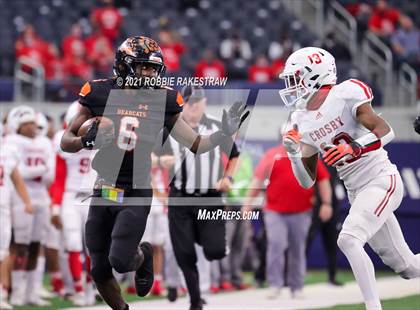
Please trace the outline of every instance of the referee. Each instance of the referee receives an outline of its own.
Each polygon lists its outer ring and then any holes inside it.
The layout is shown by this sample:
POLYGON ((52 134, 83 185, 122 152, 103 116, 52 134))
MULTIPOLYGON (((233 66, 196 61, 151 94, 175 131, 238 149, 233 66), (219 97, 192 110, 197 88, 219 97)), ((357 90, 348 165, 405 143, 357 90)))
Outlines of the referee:
MULTIPOLYGON (((160 156, 172 154, 175 158, 175 163, 171 170, 170 192, 168 206, 169 228, 171 240, 177 262, 184 275, 188 291, 190 296, 191 310, 200 310, 203 306, 203 301, 200 294, 199 275, 196 264, 197 260, 194 244, 198 242, 203 248, 205 257, 209 260, 219 260, 226 256, 225 221, 220 218, 209 220, 198 219, 199 212, 204 210, 211 211, 223 209, 222 193, 230 190, 233 172, 239 153, 233 141, 229 138, 223 145, 203 154, 195 155, 171 137, 168 132, 163 131, 163 146, 155 150, 157 164, 160 165, 160 156), (225 172, 222 162, 223 153, 227 155, 229 159, 225 172)), ((220 122, 212 118, 204 113, 207 99, 203 89, 199 87, 186 86, 182 89, 181 93, 185 101, 182 114, 183 119, 195 130, 203 134, 210 134, 218 130, 221 126, 220 122)))

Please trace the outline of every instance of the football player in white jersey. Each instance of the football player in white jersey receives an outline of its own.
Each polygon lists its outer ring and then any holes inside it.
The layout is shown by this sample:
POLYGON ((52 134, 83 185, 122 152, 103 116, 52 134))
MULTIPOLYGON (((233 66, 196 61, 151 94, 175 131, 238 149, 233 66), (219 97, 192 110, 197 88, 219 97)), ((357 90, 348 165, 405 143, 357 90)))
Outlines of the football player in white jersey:
POLYGON ((25 205, 17 195, 12 195, 12 224, 14 239, 14 256, 12 276, 12 289, 11 304, 16 305, 30 304, 41 305, 47 304, 35 292, 35 270, 40 246, 40 242, 43 238, 47 228, 46 222, 49 218, 49 197, 47 188, 53 179, 55 171, 55 161, 51 141, 45 137, 37 136, 36 113, 30 106, 18 106, 10 111, 7 121, 12 133, 6 136, 5 140, 16 148, 17 152, 21 156, 18 169, 24 180, 29 193, 34 211, 32 215, 25 212, 25 205))
MULTIPOLYGON (((60 142, 65 129, 57 132, 54 138, 54 145, 56 152, 56 177, 51 190, 52 198, 53 222, 58 227, 62 226, 64 235, 64 245, 65 249, 68 253, 68 262, 73 280, 74 288, 76 294, 73 298, 73 303, 79 306, 95 304, 95 297, 91 280, 89 274, 87 274, 85 286, 82 276, 83 267, 81 257, 81 253, 84 248, 84 243, 83 234, 88 212, 89 200, 82 201, 91 193, 97 174, 91 167, 91 161, 96 151, 82 150, 75 154, 71 154, 63 152, 60 147, 60 142)), ((68 125, 81 107, 77 101, 70 105, 65 115, 64 124, 64 128, 68 125)), ((89 271, 89 256, 85 253, 86 270, 89 271)))
MULTIPOLYGON (((59 296, 63 296, 64 286, 63 278, 60 269, 59 256, 59 252, 61 245, 61 240, 62 234, 58 227, 54 226, 51 221, 51 210, 48 211, 46 223, 47 227, 47 232, 45 238, 41 242, 44 246, 41 251, 41 254, 38 258, 35 280, 35 293, 45 298, 52 298, 54 295, 47 291, 42 284, 46 266, 49 275, 53 293, 59 296)), ((48 138, 51 144, 53 143, 48 133, 51 132, 50 124, 46 115, 41 112, 36 112, 37 135, 48 138)))
POLYGON ((351 207, 349 214, 345 220, 338 239, 338 245, 348 259, 357 282, 362 292, 367 309, 381 309, 374 273, 373 265, 363 246, 368 243, 387 265, 404 278, 408 279, 420 276, 420 255, 412 253, 405 241, 394 212, 400 205, 403 195, 403 184, 396 166, 391 163, 383 147, 393 139, 394 135, 392 128, 370 107, 373 97, 372 90, 363 82, 352 78, 337 85, 335 58, 328 52, 320 48, 308 47, 299 50, 290 55, 286 62, 284 72, 279 76, 285 80, 286 87, 279 92, 286 106, 295 108, 291 115, 290 130, 284 134, 284 143, 288 151, 295 177, 302 186, 307 188, 313 186, 319 152, 327 164, 336 167, 339 175, 346 187, 351 207))
MULTIPOLYGON (((19 158, 12 146, 4 142, 3 135, 3 125, 0 123, 0 198, 1 196, 0 205, 0 270, 2 270, 2 263, 6 256, 8 256, 12 230, 11 221, 11 195, 14 188, 24 204, 24 211, 29 214, 33 212, 29 196, 23 179, 18 170, 18 166, 19 158)), ((2 282, 0 282, 0 309, 12 309, 11 305, 7 303, 7 297, 8 293, 2 282)))

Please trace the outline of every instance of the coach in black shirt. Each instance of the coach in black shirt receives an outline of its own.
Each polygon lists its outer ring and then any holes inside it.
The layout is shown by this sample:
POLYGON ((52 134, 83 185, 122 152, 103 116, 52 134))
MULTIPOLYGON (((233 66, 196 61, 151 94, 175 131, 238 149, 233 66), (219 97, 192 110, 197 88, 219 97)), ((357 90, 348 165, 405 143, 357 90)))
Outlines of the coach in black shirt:
MULTIPOLYGON (((196 265, 197 259, 194 243, 200 244, 203 248, 207 260, 220 260, 226 255, 225 221, 220 218, 212 219, 198 219, 198 215, 204 211, 216 211, 223 208, 222 193, 230 189, 233 171, 239 154, 236 146, 231 139, 226 139, 226 143, 204 154, 196 155, 170 137, 168 131, 163 131, 163 146, 155 149, 158 165, 162 155, 173 155, 176 163, 171 167, 170 180, 169 211, 168 211, 170 235, 176 259, 184 275, 191 300, 191 309, 202 309, 202 303, 199 285, 199 273, 196 265), (222 154, 226 154, 229 160, 225 171, 222 162, 222 154)), ((203 88, 187 86, 182 89, 181 93, 185 100, 182 117, 193 129, 202 134, 210 134, 218 130, 221 126, 220 122, 205 114, 206 100, 203 88)))

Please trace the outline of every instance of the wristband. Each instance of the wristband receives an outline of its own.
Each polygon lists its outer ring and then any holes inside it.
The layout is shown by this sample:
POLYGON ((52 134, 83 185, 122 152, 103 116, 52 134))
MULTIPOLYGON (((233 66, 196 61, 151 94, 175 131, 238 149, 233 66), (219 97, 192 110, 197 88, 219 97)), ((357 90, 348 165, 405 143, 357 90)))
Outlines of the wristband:
POLYGON ((51 210, 52 216, 59 216, 61 212, 60 213, 61 209, 60 206, 56 204, 54 204, 53 206, 52 204, 51 210))

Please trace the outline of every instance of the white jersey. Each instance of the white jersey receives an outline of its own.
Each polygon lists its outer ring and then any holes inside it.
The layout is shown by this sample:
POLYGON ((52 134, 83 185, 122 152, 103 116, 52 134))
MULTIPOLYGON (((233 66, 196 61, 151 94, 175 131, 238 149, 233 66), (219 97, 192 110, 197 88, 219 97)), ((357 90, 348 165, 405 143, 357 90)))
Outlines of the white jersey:
MULTIPOLYGON (((356 120, 356 115, 357 107, 365 103, 370 103, 373 97, 370 87, 358 80, 350 79, 332 87, 327 97, 324 102, 318 110, 310 111, 296 111, 292 113, 291 120, 292 124, 297 124, 302 137, 302 142, 311 146, 321 153, 325 153, 324 148, 326 145, 337 144, 341 142, 351 142, 370 132, 356 120)), ((376 177, 397 172, 397 168, 389 161, 387 153, 381 146, 379 149, 365 153, 359 159, 336 168, 348 191, 352 191, 360 188, 376 177)))
POLYGON ((91 151, 83 149, 76 153, 67 153, 62 150, 60 146, 60 142, 64 132, 64 129, 55 134, 54 139, 54 145, 57 155, 64 160, 66 165, 65 178, 65 183, 64 192, 91 192, 93 188, 97 175, 96 171, 91 167, 92 160, 96 153, 96 151, 91 151))
POLYGON ((5 140, 17 150, 19 157, 19 162, 18 169, 24 180, 31 200, 48 204, 49 200, 48 187, 51 183, 54 177, 55 171, 55 158, 51 141, 46 137, 42 136, 38 136, 32 139, 18 134, 13 134, 6 136, 5 140))
POLYGON ((11 201, 10 200, 13 189, 13 185, 11 181, 10 177, 13 171, 17 166, 19 161, 18 158, 17 153, 10 144, 4 142, 4 141, 0 136, 0 205, 5 206, 9 206, 11 201))

